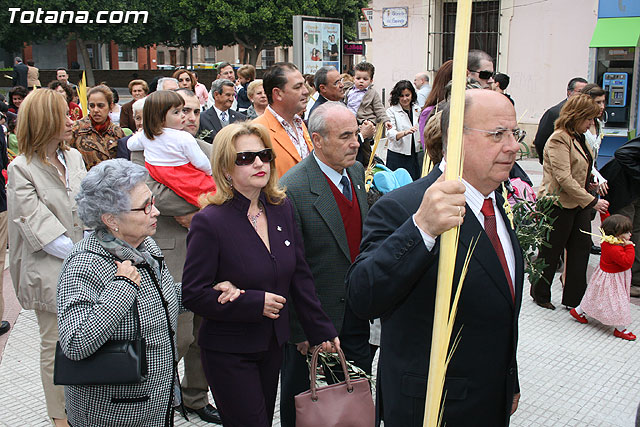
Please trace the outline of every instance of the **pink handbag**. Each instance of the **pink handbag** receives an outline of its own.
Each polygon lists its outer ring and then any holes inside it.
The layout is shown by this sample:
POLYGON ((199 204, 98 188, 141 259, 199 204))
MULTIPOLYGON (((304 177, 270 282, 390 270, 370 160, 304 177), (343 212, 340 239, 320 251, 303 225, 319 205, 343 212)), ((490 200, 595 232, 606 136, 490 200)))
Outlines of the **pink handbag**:
POLYGON ((375 423, 375 411, 369 381, 365 378, 351 380, 349 376, 344 354, 341 349, 337 350, 346 380, 342 382, 318 388, 316 382, 316 373, 319 353, 322 347, 317 346, 312 356, 311 367, 310 390, 299 394, 295 396, 296 418, 296 427, 373 427, 375 423))

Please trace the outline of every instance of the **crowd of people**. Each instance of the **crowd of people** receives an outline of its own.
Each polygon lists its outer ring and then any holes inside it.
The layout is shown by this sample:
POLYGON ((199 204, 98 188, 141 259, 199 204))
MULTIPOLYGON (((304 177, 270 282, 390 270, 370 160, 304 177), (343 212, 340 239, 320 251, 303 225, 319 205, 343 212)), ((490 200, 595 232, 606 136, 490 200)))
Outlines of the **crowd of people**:
MULTIPOLYGON (((32 72, 16 57, 15 85, 3 112, 9 133, 0 132, 0 160, 9 177, 0 200, 0 246, 8 240, 11 276, 22 308, 35 311, 40 333, 40 368, 48 415, 56 426, 170 426, 176 412, 227 426, 271 426, 279 381, 281 425, 296 426, 295 396, 310 388, 307 355, 317 346, 328 352, 339 350, 368 375, 378 347, 376 415, 387 426, 422 426, 437 279, 440 234, 460 225, 460 248, 474 245, 451 336, 460 336, 446 372, 443 423, 454 425, 507 425, 521 398, 517 364, 518 318, 525 286, 523 254, 504 207, 501 184, 512 178, 523 132, 518 126, 507 74, 495 74, 493 60, 485 51, 469 51, 464 120, 464 167, 461 181, 444 181, 453 61, 444 62, 431 81, 425 70, 394 84, 386 107, 374 84, 375 65, 364 61, 344 75, 329 65, 306 77, 292 63, 275 63, 258 80, 254 66, 221 63, 209 92, 193 71, 182 69, 152 82, 136 79, 127 86, 133 100, 119 106, 117 92, 103 83, 88 89, 87 99, 79 99, 63 68, 46 87, 20 85, 32 72), (136 384, 56 385, 53 377, 56 343, 69 360, 85 360, 111 340, 133 340, 138 333, 145 339, 146 379, 136 384), (385 166, 392 170, 405 169, 412 181, 371 204, 364 186, 377 126, 385 128, 388 146, 385 166), (178 361, 184 360, 184 378, 178 376, 178 361), (207 399, 211 390, 216 408, 207 399)), ((614 190, 595 165, 603 129, 604 90, 578 77, 570 81, 566 100, 544 113, 534 142, 544 167, 539 196, 558 196, 550 216, 555 219, 549 245, 539 249, 546 266, 541 278, 529 287, 537 306, 553 310, 550 285, 563 257, 563 303, 577 322, 588 323, 587 315, 615 327, 614 336, 631 341, 629 302, 634 269, 640 262, 634 248, 636 222, 624 216, 628 206, 610 213, 607 198, 614 190), (593 243, 586 233, 596 211, 605 216, 600 269, 588 281, 587 262, 593 243)), ((0 335, 11 327, 3 320, 0 335)))

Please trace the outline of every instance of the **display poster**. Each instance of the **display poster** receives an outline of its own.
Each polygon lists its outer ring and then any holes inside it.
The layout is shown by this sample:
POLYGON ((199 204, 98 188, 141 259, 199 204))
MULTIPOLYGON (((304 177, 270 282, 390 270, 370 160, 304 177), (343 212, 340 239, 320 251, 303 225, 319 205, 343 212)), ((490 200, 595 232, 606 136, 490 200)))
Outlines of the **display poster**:
POLYGON ((321 66, 333 66, 340 71, 341 65, 341 25, 339 22, 326 22, 311 20, 302 20, 303 42, 303 47, 302 70, 302 74, 314 74, 321 66))

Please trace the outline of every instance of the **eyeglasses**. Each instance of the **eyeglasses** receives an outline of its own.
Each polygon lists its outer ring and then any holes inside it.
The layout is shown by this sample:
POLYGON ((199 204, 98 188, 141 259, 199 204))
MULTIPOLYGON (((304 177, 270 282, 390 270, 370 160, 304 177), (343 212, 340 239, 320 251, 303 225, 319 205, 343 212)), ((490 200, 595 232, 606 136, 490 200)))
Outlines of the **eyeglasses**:
POLYGON ((239 152, 236 157, 235 164, 238 166, 243 166, 250 165, 254 163, 256 157, 259 157, 262 162, 265 163, 271 162, 274 158, 272 150, 273 149, 267 148, 257 152, 239 152))
POLYGON ((517 142, 521 142, 525 137, 526 133, 523 129, 517 128, 509 130, 510 129, 499 129, 495 131, 491 131, 480 129, 465 127, 463 129, 482 132, 493 137, 493 140, 498 143, 502 141, 504 135, 508 133, 512 134, 514 138, 517 142))
POLYGON ((152 196, 150 200, 143 206, 145 207, 130 209, 130 211, 142 211, 147 215, 149 215, 155 203, 155 196, 152 196))
POLYGON ((495 72, 486 70, 479 71, 473 70, 468 70, 471 72, 477 73, 479 78, 485 80, 496 77, 495 76, 495 72))

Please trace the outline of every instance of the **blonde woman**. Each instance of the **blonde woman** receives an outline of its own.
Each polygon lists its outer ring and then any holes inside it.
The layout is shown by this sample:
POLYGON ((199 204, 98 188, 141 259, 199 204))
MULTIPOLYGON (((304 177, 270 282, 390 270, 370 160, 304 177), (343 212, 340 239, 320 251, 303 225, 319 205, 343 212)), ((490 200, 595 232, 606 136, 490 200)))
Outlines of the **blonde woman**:
POLYGON ((74 199, 86 171, 81 153, 66 145, 72 134, 72 125, 66 100, 52 89, 38 89, 28 95, 20 108, 17 130, 20 153, 9 166, 7 195, 8 205, 8 225, 10 256, 10 271, 18 299, 24 309, 35 310, 40 332, 40 368, 48 415, 58 427, 67 425, 65 410, 64 387, 53 385, 54 356, 58 332, 56 314, 56 296, 57 280, 63 260, 73 247, 83 236, 83 228, 78 216, 76 203, 74 199))
POLYGON ((203 368, 225 426, 271 426, 273 415, 280 367, 282 363, 283 347, 289 337, 290 296, 294 301, 299 319, 312 346, 322 344, 325 351, 339 344, 337 332, 322 308, 316 294, 312 276, 304 256, 304 246, 294 218, 293 207, 278 184, 274 154, 267 129, 261 125, 246 122, 228 125, 219 132, 214 140, 211 161, 214 179, 219 183, 216 195, 206 197, 204 208, 193 217, 187 240, 187 256, 183 274, 182 291, 184 306, 203 318, 199 339, 203 368))

